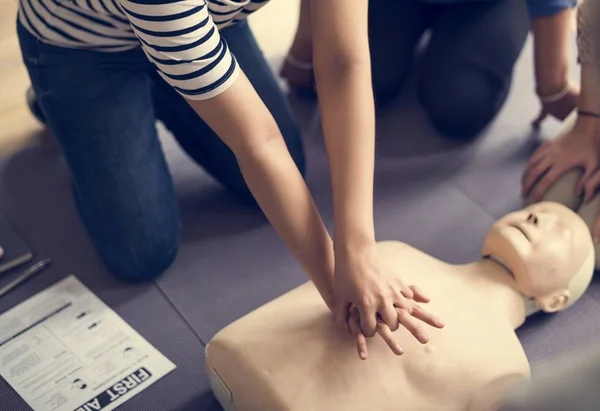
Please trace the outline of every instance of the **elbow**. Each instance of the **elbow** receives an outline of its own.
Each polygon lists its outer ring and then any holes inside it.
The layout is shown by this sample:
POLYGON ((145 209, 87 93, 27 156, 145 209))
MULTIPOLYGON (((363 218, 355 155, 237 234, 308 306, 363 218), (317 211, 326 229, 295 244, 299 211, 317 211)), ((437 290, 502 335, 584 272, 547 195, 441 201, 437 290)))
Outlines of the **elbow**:
POLYGON ((228 141, 227 144, 237 159, 254 157, 266 147, 282 142, 284 140, 281 132, 275 121, 272 121, 266 121, 257 127, 253 128, 253 131, 246 133, 239 138, 228 141))
POLYGON ((314 74, 317 82, 321 79, 338 79, 343 78, 351 74, 359 72, 361 73, 370 72, 370 58, 367 56, 366 58, 351 56, 341 56, 333 54, 325 56, 315 56, 314 67, 314 74))

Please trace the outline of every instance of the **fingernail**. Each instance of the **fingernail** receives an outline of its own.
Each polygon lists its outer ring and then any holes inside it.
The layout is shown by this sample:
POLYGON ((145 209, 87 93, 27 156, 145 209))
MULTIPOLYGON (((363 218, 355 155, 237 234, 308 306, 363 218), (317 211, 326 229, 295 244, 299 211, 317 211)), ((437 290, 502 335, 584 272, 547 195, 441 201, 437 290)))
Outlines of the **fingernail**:
POLYGON ((402 355, 404 352, 401 346, 397 344, 393 347, 395 348, 395 352, 399 355, 402 355))
POLYGON ((428 342, 428 336, 426 334, 422 333, 421 332, 418 336, 419 341, 424 344, 428 342))
POLYGON ((360 351, 359 355, 361 360, 365 360, 367 357, 365 352, 364 351, 360 351))
POLYGON ((440 320, 436 320, 435 323, 437 326, 441 328, 445 326, 445 323, 440 320))

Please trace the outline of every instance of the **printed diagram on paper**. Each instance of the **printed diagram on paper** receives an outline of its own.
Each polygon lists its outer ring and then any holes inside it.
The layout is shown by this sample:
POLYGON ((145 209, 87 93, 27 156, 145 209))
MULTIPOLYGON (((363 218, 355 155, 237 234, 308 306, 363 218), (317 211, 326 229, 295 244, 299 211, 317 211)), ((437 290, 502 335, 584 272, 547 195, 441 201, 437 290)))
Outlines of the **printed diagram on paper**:
POLYGON ((175 369, 175 365, 151 345, 88 289, 74 277, 70 276, 45 290, 0 316, 0 374, 27 403, 35 411, 109 411, 120 405, 175 369))

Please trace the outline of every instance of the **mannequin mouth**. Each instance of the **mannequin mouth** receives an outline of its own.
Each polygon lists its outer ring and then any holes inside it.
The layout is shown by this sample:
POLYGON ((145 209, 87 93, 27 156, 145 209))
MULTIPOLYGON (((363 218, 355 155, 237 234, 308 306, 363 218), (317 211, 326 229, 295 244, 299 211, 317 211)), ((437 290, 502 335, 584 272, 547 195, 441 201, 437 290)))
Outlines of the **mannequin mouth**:
POLYGON ((512 224, 510 225, 513 229, 514 228, 520 232, 527 240, 527 241, 531 242, 531 240, 528 234, 522 227, 517 224, 512 224))

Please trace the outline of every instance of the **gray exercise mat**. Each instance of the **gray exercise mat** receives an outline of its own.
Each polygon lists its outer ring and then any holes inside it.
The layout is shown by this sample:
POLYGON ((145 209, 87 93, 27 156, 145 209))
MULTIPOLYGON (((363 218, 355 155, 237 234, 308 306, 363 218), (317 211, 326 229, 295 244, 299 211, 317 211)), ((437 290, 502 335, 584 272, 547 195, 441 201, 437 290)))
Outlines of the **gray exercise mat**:
MULTIPOLYGON (((113 280, 103 267, 75 214, 65 168, 51 139, 35 140, 34 145, 0 164, 0 208, 36 250, 36 257, 51 256, 57 263, 38 278, 0 301, 1 312, 70 273, 74 273, 137 330, 178 366, 177 370, 124 405, 119 410, 193 411, 219 410, 211 394, 204 368, 204 343, 222 327, 255 308, 305 281, 305 275, 260 213, 240 205, 182 153, 163 129, 161 135, 177 187, 183 218, 183 242, 176 262, 155 285, 124 285, 113 280)), ((478 143, 467 145, 448 144, 435 136, 410 91, 389 111, 379 113, 375 202, 377 236, 379 240, 391 239, 404 241, 446 261, 460 263, 476 259, 486 230, 496 217, 519 207, 518 180, 527 156, 534 148, 538 139, 552 135, 557 123, 549 121, 539 137, 532 136, 528 123, 536 114, 530 65, 531 56, 529 46, 520 61, 509 101, 497 120, 478 143)), ((533 366, 543 359, 559 356, 597 340, 600 311, 600 287, 596 281, 584 298, 565 313, 532 319, 519 333, 533 366)), ((298 101, 295 105, 306 136, 309 167, 308 181, 327 224, 331 228, 331 198, 317 110, 313 103, 298 101)), ((27 410, 26 406, 6 384, 0 380, 0 410, 27 410)), ((0 284, 8 280, 0 276, 0 284)))
MULTIPOLYGON (((118 410, 185 411, 198 411, 216 409, 216 403, 210 392, 208 379, 204 371, 204 346, 198 336, 186 323, 157 286, 153 283, 137 285, 119 283, 104 269, 80 224, 71 199, 69 181, 58 152, 53 144, 43 144, 30 147, 8 159, 0 161, 0 208, 35 251, 35 259, 49 257, 54 259, 53 265, 26 284, 0 299, 0 313, 5 311, 70 274, 75 275, 136 330, 176 365, 177 369, 121 406, 118 410)), ((30 409, 20 397, 0 377, 0 411, 24 411, 30 409)), ((0 285, 4 284, 21 270, 17 269, 10 273, 0 276, 0 285)))

